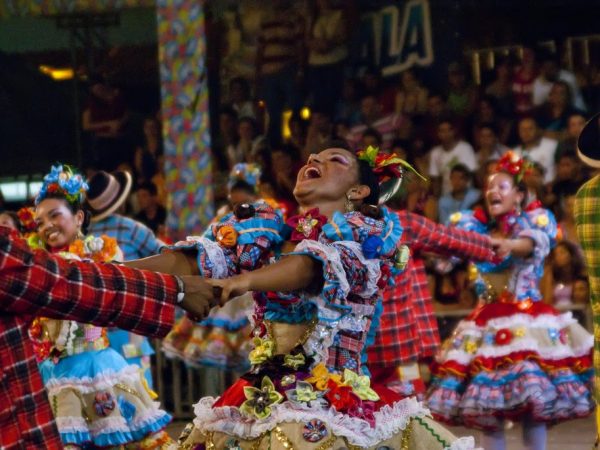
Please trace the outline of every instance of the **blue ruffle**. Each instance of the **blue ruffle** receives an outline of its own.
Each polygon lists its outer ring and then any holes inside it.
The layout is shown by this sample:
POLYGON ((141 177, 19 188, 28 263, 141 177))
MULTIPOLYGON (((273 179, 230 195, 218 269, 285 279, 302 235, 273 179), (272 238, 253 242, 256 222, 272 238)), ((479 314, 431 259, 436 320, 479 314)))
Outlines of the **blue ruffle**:
POLYGON ((384 310, 382 297, 379 297, 375 305, 375 309, 372 318, 371 324, 367 334, 367 337, 361 355, 361 366, 363 374, 370 376, 370 372, 367 367, 368 359, 368 354, 367 349, 375 342, 376 333, 379 328, 380 324, 380 320, 384 310))
POLYGON ((382 207, 381 210, 383 214, 383 219, 385 226, 382 232, 381 237, 383 241, 382 252, 380 252, 384 255, 392 254, 398 246, 402 235, 403 230, 398 216, 399 215, 385 207, 382 207))
POLYGON ((208 317, 200 322, 198 323, 202 326, 209 327, 215 327, 222 328, 228 331, 237 331, 242 328, 249 324, 249 320, 244 317, 240 319, 236 320, 229 320, 224 318, 216 317, 208 317))
POLYGON ((348 222, 344 214, 336 211, 333 215, 332 219, 322 226, 322 233, 331 241, 353 241, 357 240, 354 235, 353 228, 348 222))
POLYGON ((266 306, 265 319, 269 321, 280 322, 292 324, 304 323, 309 321, 318 314, 316 305, 311 302, 299 302, 284 304, 276 303, 278 302, 267 301, 266 306))
POLYGON ((40 366, 40 370, 45 385, 50 379, 65 378, 74 378, 78 379, 91 378, 104 373, 115 372, 119 372, 128 367, 128 364, 121 354, 110 348, 98 351, 89 351, 63 358, 56 364, 49 360, 44 361, 40 366))

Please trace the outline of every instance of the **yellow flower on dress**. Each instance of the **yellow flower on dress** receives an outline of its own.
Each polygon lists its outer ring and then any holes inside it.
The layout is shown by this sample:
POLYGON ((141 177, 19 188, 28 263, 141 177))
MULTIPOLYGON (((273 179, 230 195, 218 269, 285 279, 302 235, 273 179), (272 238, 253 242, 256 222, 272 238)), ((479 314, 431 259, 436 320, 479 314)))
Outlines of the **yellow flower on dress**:
POLYGON ((274 348, 274 342, 268 337, 262 339, 258 337, 253 339, 253 343, 255 347, 249 354, 249 359, 252 365, 257 365, 263 363, 272 357, 274 348))
POLYGON ((296 370, 301 366, 305 364, 305 358, 303 354, 299 353, 294 355, 288 354, 287 353, 284 357, 284 361, 283 365, 287 367, 289 367, 295 370, 296 370))
POLYGON ((526 333, 526 331, 525 327, 518 327, 520 328, 516 328, 513 333, 513 336, 518 337, 524 337, 526 333))
POLYGON ((304 380, 314 385, 319 390, 323 390, 327 389, 327 384, 330 379, 338 384, 342 384, 341 376, 337 374, 330 373, 324 363, 320 363, 313 368, 311 372, 312 376, 304 380))
POLYGON ((244 394, 247 399, 239 408, 242 413, 248 416, 254 416, 260 419, 263 419, 270 416, 271 412, 271 406, 278 403, 282 402, 284 396, 277 391, 269 376, 263 377, 260 389, 249 386, 244 387, 244 394))
POLYGON ((372 389, 370 387, 370 380, 368 376, 363 376, 356 373, 348 369, 344 369, 344 383, 352 387, 353 391, 359 398, 363 400, 367 400, 376 401, 380 399, 379 395, 372 389))
POLYGON ((460 221, 462 217, 462 213, 460 212, 456 212, 452 214, 451 214, 449 218, 451 224, 455 224, 459 222, 460 221))
POLYGON ((464 350, 468 353, 472 354, 476 353, 477 349, 477 345, 474 341, 470 340, 467 340, 464 345, 464 350))
POLYGON ((549 219, 547 215, 545 214, 540 214, 536 219, 536 223, 541 227, 546 227, 549 223, 549 219))

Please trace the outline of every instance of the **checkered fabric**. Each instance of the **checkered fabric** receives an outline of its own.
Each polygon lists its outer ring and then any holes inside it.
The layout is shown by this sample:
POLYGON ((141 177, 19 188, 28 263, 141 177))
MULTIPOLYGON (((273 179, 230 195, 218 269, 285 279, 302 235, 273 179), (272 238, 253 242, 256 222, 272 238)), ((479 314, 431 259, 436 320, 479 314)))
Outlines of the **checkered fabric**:
POLYGON ((594 328, 594 351, 595 386, 594 391, 596 401, 600 401, 600 176, 596 176, 584 184, 577 193, 574 211, 577 228, 577 234, 584 253, 589 277, 594 328))
POLYGON ((125 261, 143 258, 154 255, 159 253, 159 250, 164 244, 159 241, 150 229, 140 222, 117 214, 113 214, 97 222, 91 222, 88 233, 92 235, 100 236, 105 234, 117 240, 117 242, 123 253, 125 261))
POLYGON ((489 238, 479 234, 447 227, 429 220, 422 216, 401 210, 398 214, 403 230, 401 243, 407 245, 411 251, 411 258, 405 270, 395 277, 395 285, 387 287, 383 292, 384 309, 374 343, 368 350, 368 365, 372 367, 393 367, 414 362, 421 358, 433 356, 439 348, 440 340, 433 305, 432 297, 429 291, 423 260, 419 256, 421 252, 431 252, 442 255, 474 260, 492 260, 493 254, 489 238))
POLYGON ((0 226, 0 446, 1 450, 32 449, 61 449, 62 445, 38 369, 32 346, 27 331, 34 314, 59 319, 71 319, 102 326, 117 326, 139 334, 161 337, 167 334, 174 321, 174 305, 178 290, 176 280, 172 276, 137 270, 110 264, 97 264, 67 260, 40 250, 31 250, 25 241, 11 234, 9 229, 0 226))

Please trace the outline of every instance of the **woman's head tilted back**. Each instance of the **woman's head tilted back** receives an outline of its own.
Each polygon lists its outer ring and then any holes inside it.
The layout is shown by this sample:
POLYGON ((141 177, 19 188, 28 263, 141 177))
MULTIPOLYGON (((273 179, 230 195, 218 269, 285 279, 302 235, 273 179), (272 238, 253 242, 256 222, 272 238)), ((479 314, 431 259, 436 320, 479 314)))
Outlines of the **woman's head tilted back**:
POLYGON ((489 176, 485 196, 486 202, 489 212, 492 217, 497 217, 520 209, 524 201, 526 200, 527 188, 523 180, 523 176, 527 170, 528 163, 517 155, 511 152, 507 152, 497 163, 493 173, 489 176))
POLYGON ((306 165, 299 170, 294 194, 301 206, 308 205, 315 206, 322 202, 343 204, 348 200, 356 206, 363 204, 370 204, 377 205, 379 197, 379 185, 377 177, 367 162, 360 160, 344 141, 331 141, 326 144, 319 153, 311 155, 306 165))
POLYGON ((89 187, 81 175, 75 172, 68 166, 57 165, 52 167, 51 172, 45 176, 43 185, 36 198, 35 219, 39 236, 46 245, 51 248, 60 248, 68 245, 74 241, 81 232, 85 233, 89 224, 90 215, 82 207, 85 193, 89 187))

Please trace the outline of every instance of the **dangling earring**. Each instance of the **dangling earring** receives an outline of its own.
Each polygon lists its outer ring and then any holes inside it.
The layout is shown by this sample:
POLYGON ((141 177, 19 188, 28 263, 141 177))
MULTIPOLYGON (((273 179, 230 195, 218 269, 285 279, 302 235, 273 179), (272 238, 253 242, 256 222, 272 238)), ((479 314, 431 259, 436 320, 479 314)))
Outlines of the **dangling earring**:
POLYGON ((346 195, 345 208, 345 212, 352 212, 355 210, 354 205, 350 199, 348 195, 346 195))

